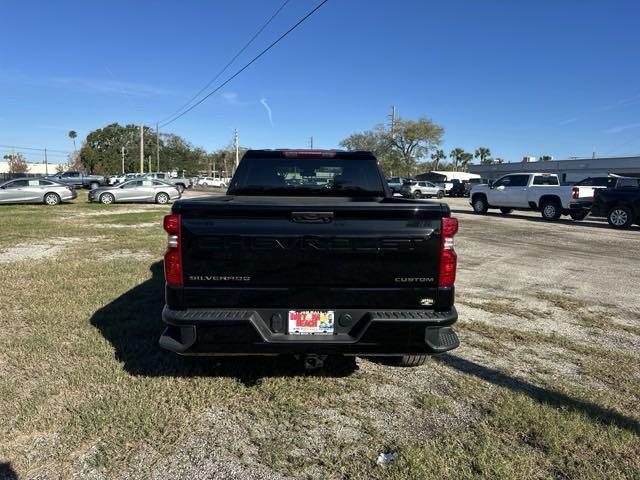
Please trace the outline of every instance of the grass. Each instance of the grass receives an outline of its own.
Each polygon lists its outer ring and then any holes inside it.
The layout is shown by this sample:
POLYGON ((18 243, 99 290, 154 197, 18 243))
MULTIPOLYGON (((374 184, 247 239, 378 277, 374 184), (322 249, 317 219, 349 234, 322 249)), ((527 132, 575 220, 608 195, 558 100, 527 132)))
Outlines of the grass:
MULTIPOLYGON (((160 318, 163 298, 160 262, 166 238, 159 225, 167 207, 142 207, 145 212, 130 212, 132 205, 87 205, 80 200, 53 209, 42 206, 11 206, 0 209, 0 249, 31 243, 45 244, 52 238, 74 238, 52 257, 0 264, 0 319, 0 474, 9 467, 21 478, 88 476, 146 478, 162 461, 199 444, 205 452, 215 452, 249 470, 281 473, 298 479, 314 475, 323 478, 633 478, 640 469, 638 352, 609 350, 554 334, 525 331, 477 322, 461 322, 462 350, 416 369, 398 369, 363 360, 351 375, 305 375, 290 359, 230 360, 219 363, 207 358, 184 358, 159 350, 156 341, 162 329, 160 318), (491 364, 491 358, 509 359, 517 367, 519 346, 535 353, 538 347, 551 345, 580 367, 580 382, 546 374, 542 367, 533 378, 519 378, 491 364), (398 451, 398 460, 385 467, 374 464, 378 453, 398 451), (472 343, 484 360, 468 360, 465 334, 481 340, 472 343), (109 257, 122 251, 147 253, 150 257, 109 257), (157 222, 158 229, 134 226, 157 222)), ((494 301, 468 305, 494 313, 527 318, 527 312, 506 302, 494 301)), ((577 308, 567 297, 546 295, 544 299, 561 308, 577 308)), ((190 461, 180 466, 189 478, 190 461)))

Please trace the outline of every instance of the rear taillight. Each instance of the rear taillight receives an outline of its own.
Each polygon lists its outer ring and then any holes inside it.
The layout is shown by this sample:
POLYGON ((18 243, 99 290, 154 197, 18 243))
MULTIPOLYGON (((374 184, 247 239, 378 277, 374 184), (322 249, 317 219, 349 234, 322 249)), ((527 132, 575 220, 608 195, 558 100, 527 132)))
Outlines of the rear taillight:
POLYGON ((441 250, 438 287, 452 287, 455 282, 457 263, 457 256, 454 249, 454 237, 458 230, 458 222, 457 218, 443 217, 441 227, 441 250))
POLYGON ((579 193, 580 191, 578 187, 573 187, 572 190, 572 199, 576 200, 579 199, 579 193))
POLYGON ((183 285, 182 259, 181 250, 181 216, 178 214, 169 214, 164 217, 163 226, 168 235, 168 240, 167 249, 164 258, 164 269, 166 283, 172 285, 183 285))

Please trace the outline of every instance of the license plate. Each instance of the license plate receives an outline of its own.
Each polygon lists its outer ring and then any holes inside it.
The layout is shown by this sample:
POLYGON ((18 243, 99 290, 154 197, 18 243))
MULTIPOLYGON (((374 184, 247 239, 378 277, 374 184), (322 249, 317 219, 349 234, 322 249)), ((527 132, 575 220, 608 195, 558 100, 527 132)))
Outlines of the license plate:
POLYGON ((334 334, 334 311, 289 311, 288 316, 288 330, 289 334, 334 334))

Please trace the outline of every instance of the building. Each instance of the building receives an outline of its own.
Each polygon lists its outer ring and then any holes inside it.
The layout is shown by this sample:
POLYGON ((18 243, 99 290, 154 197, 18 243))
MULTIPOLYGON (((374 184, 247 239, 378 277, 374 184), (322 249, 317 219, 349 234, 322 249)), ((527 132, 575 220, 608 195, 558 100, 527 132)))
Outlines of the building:
MULTIPOLYGON (((62 165, 50 163, 46 164, 42 162, 27 162, 28 170, 26 173, 30 175, 40 175, 44 176, 49 175, 53 175, 57 173, 61 165, 64 172, 67 168, 66 164, 62 165)), ((4 161, 0 161, 0 174, 9 174, 9 166, 8 162, 4 161)))
POLYGON ((540 161, 526 161, 515 163, 489 164, 473 164, 468 166, 468 171, 480 175, 484 180, 493 181, 504 175, 511 173, 525 173, 530 172, 553 173, 558 175, 562 183, 574 183, 591 176, 604 176, 611 174, 640 177, 640 156, 633 157, 611 157, 540 161))

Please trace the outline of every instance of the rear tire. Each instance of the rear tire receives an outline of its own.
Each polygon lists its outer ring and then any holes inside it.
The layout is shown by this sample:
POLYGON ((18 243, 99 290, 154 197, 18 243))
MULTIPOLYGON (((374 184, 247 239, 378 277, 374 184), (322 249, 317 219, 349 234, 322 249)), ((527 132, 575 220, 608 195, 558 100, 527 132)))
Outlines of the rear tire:
POLYGON ((418 199, 422 198, 422 192, 418 190, 419 191, 415 191, 413 195, 414 198, 418 199))
POLYGON ((99 199, 100 203, 107 205, 115 203, 115 198, 113 194, 109 193, 105 193, 101 195, 99 199))
POLYGON ((170 200, 170 196, 165 193, 161 193, 163 192, 159 193, 158 193, 155 200, 157 204, 167 204, 170 200))
POLYGON ((633 221, 633 214, 632 210, 628 207, 624 206, 616 206, 611 209, 607 215, 607 220, 610 226, 617 229, 627 229, 632 225, 633 221))
POLYGON ((484 214, 486 213, 488 209, 488 205, 485 197, 483 196, 478 196, 473 198, 472 202, 472 206, 475 213, 480 214, 484 214))
POLYGON ((513 212, 513 209, 509 208, 500 208, 501 213, 507 215, 505 214, 509 214, 513 212))
POLYGON ((402 355, 404 356, 398 357, 396 365, 402 367, 415 367, 423 365, 426 361, 429 355, 402 355))
POLYGON ((587 216, 589 212, 581 211, 577 212, 570 212, 570 216, 573 220, 578 221, 584 220, 587 216))
POLYGON ((559 219, 562 213, 561 208, 557 201, 550 200, 552 201, 545 201, 541 206, 541 213, 544 220, 550 221, 554 221, 559 219))
POLYGON ((437 194, 437 198, 440 199, 444 197, 444 192, 440 190, 437 194))
POLYGON ((61 203, 61 199, 59 195, 51 192, 52 193, 48 193, 44 196, 43 201, 46 205, 53 206, 57 205, 61 203))

